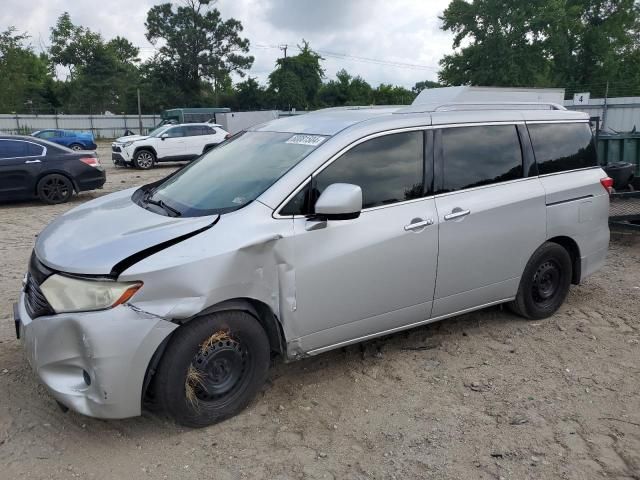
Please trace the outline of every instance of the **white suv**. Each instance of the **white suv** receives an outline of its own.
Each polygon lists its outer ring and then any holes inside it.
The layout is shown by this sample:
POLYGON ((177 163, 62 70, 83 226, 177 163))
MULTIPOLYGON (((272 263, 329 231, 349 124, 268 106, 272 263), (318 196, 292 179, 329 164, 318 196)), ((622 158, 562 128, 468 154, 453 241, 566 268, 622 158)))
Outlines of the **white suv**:
POLYGON ((119 138, 112 143, 112 159, 115 165, 132 165, 140 169, 151 169, 156 162, 193 160, 231 136, 219 124, 201 123, 189 123, 191 124, 167 125, 159 127, 146 136, 133 135, 119 138))

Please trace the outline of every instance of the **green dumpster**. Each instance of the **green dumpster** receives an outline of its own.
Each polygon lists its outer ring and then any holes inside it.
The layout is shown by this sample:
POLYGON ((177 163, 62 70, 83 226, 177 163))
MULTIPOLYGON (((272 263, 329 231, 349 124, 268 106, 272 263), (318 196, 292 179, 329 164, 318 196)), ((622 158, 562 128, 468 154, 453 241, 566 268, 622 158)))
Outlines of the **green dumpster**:
POLYGON ((598 154, 601 164, 606 165, 616 162, 628 162, 635 165, 635 176, 640 178, 640 133, 622 133, 620 134, 607 135, 600 134, 598 138, 598 154))

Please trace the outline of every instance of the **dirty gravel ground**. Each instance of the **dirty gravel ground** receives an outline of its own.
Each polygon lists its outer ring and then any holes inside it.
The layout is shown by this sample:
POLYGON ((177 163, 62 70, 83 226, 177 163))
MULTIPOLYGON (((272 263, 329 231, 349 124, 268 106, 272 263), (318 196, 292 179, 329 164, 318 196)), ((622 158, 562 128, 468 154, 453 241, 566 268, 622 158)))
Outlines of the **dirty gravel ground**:
POLYGON ((167 165, 148 172, 112 168, 107 147, 101 146, 100 154, 109 171, 105 190, 82 194, 67 205, 50 207, 33 202, 0 206, 0 254, 3 265, 0 282, 0 477, 9 479, 126 478, 230 479, 253 478, 286 479, 292 478, 577 479, 640 479, 640 242, 627 238, 612 242, 607 267, 578 287, 573 287, 567 303, 552 319, 536 322, 525 321, 497 307, 290 364, 276 361, 265 389, 244 413, 219 425, 200 430, 186 430, 147 412, 142 417, 118 421, 102 421, 62 412, 29 370, 14 334, 11 305, 16 298, 35 236, 58 213, 100 195, 160 178, 173 170, 167 165))

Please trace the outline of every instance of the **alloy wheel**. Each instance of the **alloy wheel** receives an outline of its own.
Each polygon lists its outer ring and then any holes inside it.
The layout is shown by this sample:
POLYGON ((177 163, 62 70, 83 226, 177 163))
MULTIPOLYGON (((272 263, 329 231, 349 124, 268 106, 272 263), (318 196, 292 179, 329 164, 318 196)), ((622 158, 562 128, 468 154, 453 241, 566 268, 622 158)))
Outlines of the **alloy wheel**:
POLYGON ((46 199, 52 203, 57 203, 65 200, 65 199, 71 195, 70 188, 66 182, 62 179, 58 177, 53 177, 45 180, 42 186, 42 192, 46 199))

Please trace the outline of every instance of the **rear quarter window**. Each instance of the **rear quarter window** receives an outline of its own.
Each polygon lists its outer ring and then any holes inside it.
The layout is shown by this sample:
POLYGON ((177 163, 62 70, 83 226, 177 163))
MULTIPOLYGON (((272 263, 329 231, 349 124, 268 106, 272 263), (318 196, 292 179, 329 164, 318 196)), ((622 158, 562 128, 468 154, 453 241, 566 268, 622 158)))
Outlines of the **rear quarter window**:
POLYGON ((538 168, 539 174, 541 175, 597 166, 597 154, 591 130, 588 123, 555 123, 551 124, 528 124, 528 128, 538 168))

